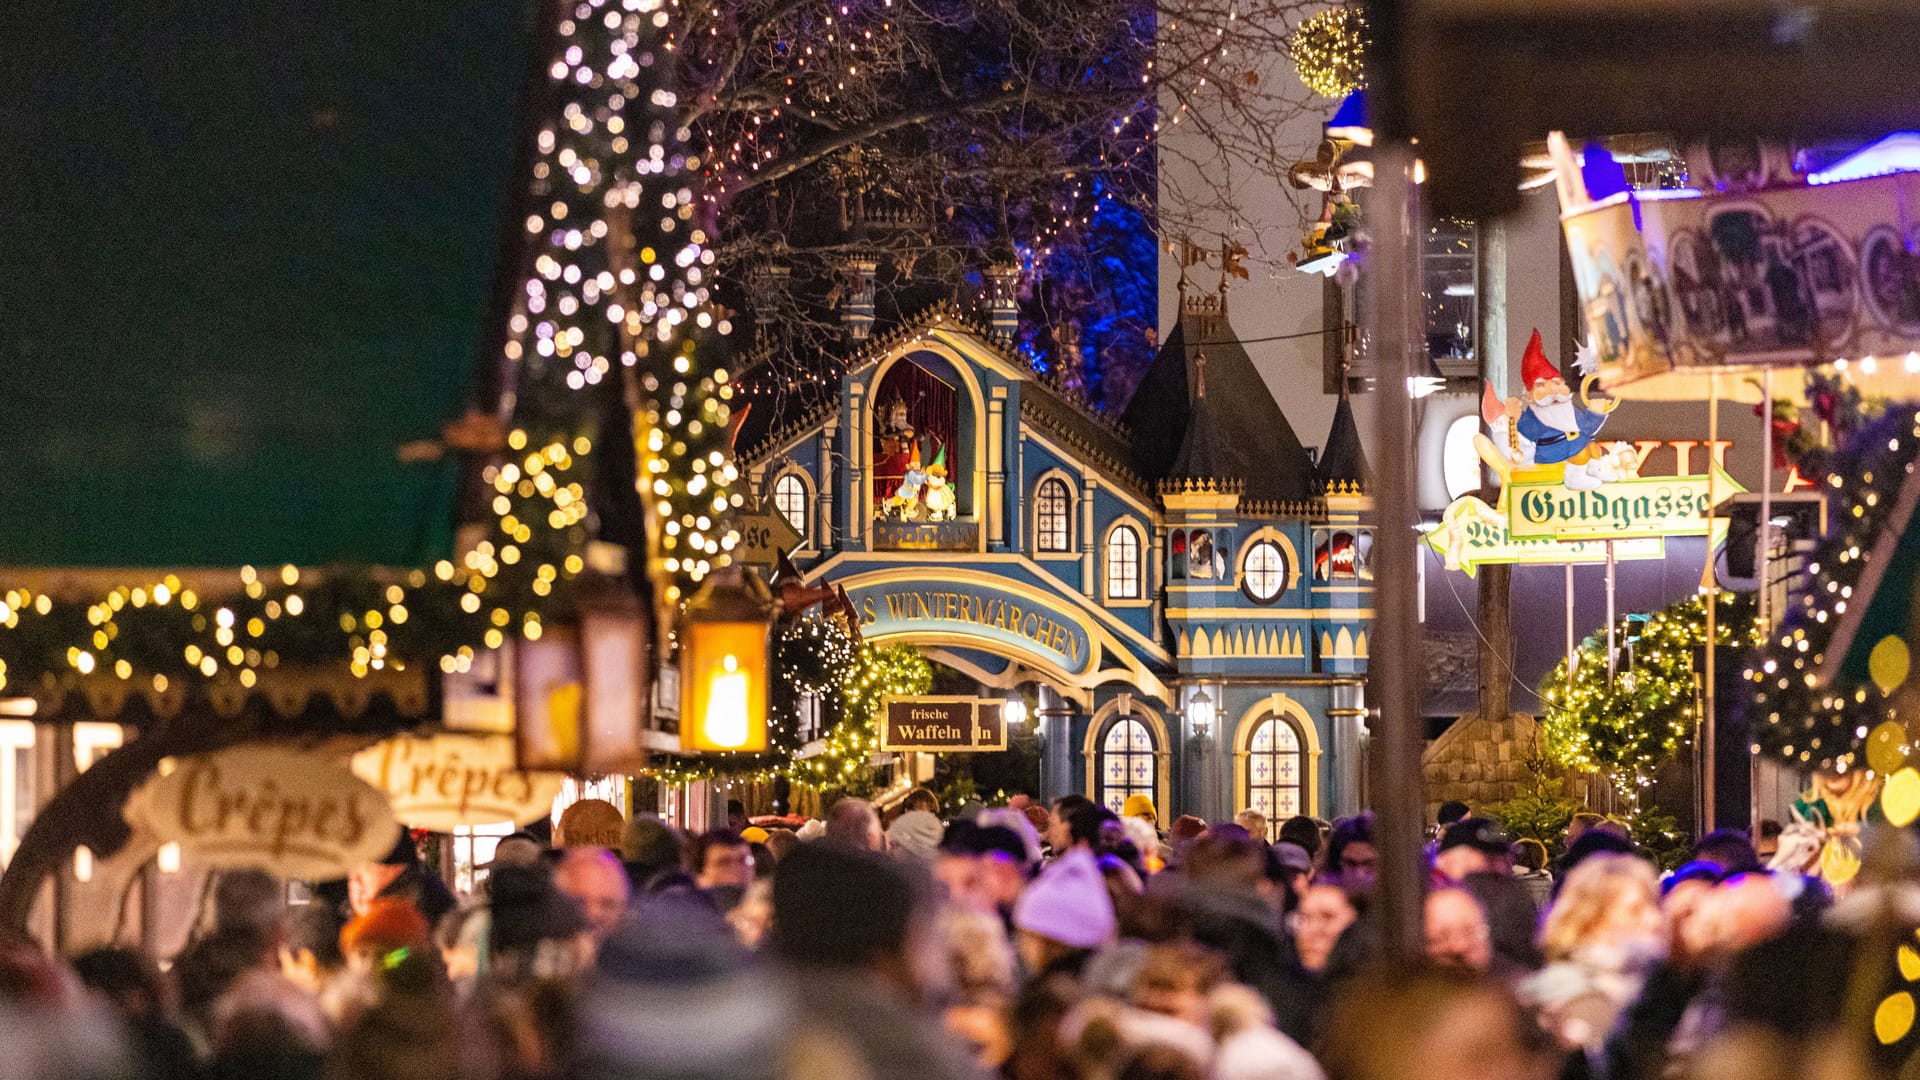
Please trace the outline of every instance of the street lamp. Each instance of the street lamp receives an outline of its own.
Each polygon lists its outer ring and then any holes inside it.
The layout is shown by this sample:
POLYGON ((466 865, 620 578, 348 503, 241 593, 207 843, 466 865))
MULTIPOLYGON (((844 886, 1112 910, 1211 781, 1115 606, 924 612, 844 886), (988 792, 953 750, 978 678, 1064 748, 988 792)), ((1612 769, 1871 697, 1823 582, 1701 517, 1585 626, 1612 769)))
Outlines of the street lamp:
POLYGON ((1189 699, 1188 706, 1188 716, 1193 735, 1203 738, 1207 736, 1214 718, 1214 702, 1203 687, 1198 687, 1189 699))
POLYGON ((1016 696, 1005 700, 1002 706, 1002 721, 1009 729, 1015 726, 1024 724, 1028 718, 1028 710, 1023 699, 1016 696))
POLYGON ((755 574, 736 564, 716 570, 688 603, 681 628, 681 745, 686 752, 761 752, 767 748, 766 716, 769 678, 769 639, 773 605, 770 592, 755 574))

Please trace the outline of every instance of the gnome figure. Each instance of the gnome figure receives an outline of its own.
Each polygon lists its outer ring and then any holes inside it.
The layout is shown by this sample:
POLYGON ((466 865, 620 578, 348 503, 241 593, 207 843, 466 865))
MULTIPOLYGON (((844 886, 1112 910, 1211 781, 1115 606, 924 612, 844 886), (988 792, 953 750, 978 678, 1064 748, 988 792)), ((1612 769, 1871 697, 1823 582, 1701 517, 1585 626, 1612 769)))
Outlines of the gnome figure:
MULTIPOLYGON (((1583 394, 1576 394, 1558 369, 1545 356, 1539 330, 1533 331, 1522 360, 1523 395, 1510 397, 1503 403, 1493 396, 1490 385, 1483 404, 1483 418, 1495 433, 1506 435, 1505 461, 1495 461, 1491 444, 1481 445, 1482 457, 1504 475, 1513 467, 1563 465, 1566 486, 1579 490, 1590 490, 1611 479, 1622 478, 1622 461, 1594 441, 1608 414, 1590 407, 1583 394)), ((1592 357, 1583 349, 1578 362, 1591 365, 1592 357)))
POLYGON ((893 516, 903 521, 917 521, 922 513, 921 493, 927 475, 921 461, 918 440, 911 443, 910 457, 903 478, 891 496, 886 500, 885 509, 893 516))

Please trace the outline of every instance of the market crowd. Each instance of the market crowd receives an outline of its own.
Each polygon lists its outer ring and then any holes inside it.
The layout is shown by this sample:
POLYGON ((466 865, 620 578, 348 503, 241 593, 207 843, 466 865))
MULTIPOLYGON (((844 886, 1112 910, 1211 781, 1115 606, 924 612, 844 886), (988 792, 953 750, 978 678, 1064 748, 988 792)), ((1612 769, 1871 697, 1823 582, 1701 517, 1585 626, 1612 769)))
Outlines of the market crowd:
POLYGON ((1582 814, 1555 845, 1509 839, 1495 821, 1448 803, 1429 843, 1423 962, 1383 965, 1373 884, 1379 861, 1371 817, 1159 821, 1151 801, 1135 796, 1117 814, 1080 796, 941 814, 933 794, 917 788, 884 815, 862 799, 841 798, 817 821, 751 824, 736 803, 725 827, 689 836, 650 816, 622 822, 609 804, 591 800, 568 809, 550 843, 522 833, 502 840, 470 897, 453 897, 403 834, 390 855, 290 906, 286 884, 258 870, 218 874, 189 945, 162 968, 137 951, 110 947, 55 959, 28 941, 0 941, 0 1076, 494 1080, 651 1078, 1129 1080, 1319 1080, 1870 1076, 1896 1067, 1905 1048, 1851 1024, 1860 1003, 1906 972, 1916 939, 1882 934, 1888 911, 1913 919, 1913 867, 1867 872, 1839 903, 1818 879, 1768 871, 1745 832, 1710 833, 1681 867, 1663 875, 1619 822, 1582 814))

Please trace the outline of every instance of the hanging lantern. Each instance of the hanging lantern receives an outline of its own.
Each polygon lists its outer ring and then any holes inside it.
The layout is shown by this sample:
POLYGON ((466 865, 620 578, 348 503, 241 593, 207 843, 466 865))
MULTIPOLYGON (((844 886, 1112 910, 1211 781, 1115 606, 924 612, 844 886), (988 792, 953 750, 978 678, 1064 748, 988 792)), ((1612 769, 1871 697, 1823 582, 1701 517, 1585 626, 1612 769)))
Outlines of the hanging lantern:
POLYGON ((735 564, 715 571, 687 605, 680 633, 681 714, 680 723, 682 749, 691 752, 760 752, 767 748, 766 716, 769 678, 770 633, 773 605, 770 592, 753 571, 735 564))
POLYGON ((580 724, 581 770, 593 774, 621 773, 640 769, 647 761, 642 737, 646 728, 653 681, 651 606, 636 595, 625 579, 625 550, 602 542, 591 552, 606 561, 607 572, 589 572, 580 582, 580 632, 585 693, 580 724))

